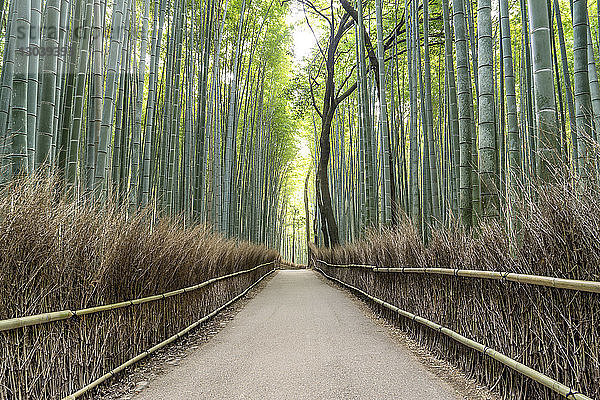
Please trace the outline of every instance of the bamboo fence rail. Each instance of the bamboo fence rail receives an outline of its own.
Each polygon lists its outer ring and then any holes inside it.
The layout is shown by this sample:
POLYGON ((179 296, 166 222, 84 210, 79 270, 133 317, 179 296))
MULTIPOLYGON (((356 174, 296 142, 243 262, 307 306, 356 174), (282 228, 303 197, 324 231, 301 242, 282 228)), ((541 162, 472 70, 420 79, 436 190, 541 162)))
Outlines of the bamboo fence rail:
POLYGON ((568 399, 581 400, 594 400, 589 397, 519 362, 485 345, 470 339, 448 328, 404 310, 373 296, 362 290, 327 274, 317 266, 317 270, 329 279, 357 292, 378 304, 404 317, 426 326, 447 336, 454 340, 487 356, 499 362, 517 372, 541 384, 568 399))
MULTIPOLYGON (((108 379, 114 376, 128 367, 134 364, 183 336, 196 327, 215 316, 221 311, 245 295, 254 287, 276 270, 272 269, 265 274, 241 293, 199 320, 177 333, 147 350, 134 357, 110 371, 74 393, 64 398, 63 400, 73 400, 83 395, 99 385, 108 379)), ((272 263, 273 262, 262 264, 252 270, 272 263)), ((248 271, 239 271, 243 273, 248 271)))
POLYGON ((596 293, 600 293, 600 282, 580 280, 575 280, 534 275, 521 274, 503 271, 490 271, 444 268, 412 267, 391 268, 367 265, 351 264, 344 265, 338 264, 330 264, 322 260, 315 260, 318 262, 334 268, 358 268, 367 269, 379 273, 416 273, 474 278, 494 280, 503 280, 534 285, 596 293))
POLYGON ((163 299, 194 291, 219 281, 234 277, 239 275, 248 273, 270 264, 274 264, 274 260, 249 269, 210 279, 206 281, 192 286, 156 295, 116 303, 77 310, 65 310, 15 318, 0 321, 0 332, 7 331, 29 326, 37 325, 69 319, 74 317, 88 315, 117 309, 130 306, 138 305, 163 299))

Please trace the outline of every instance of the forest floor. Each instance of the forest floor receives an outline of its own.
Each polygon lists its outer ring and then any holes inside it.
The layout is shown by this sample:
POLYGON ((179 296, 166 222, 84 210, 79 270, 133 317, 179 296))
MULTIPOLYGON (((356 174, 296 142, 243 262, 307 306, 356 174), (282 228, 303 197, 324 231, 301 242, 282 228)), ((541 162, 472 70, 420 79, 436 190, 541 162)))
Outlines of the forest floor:
POLYGON ((244 299, 208 325, 116 380, 99 394, 106 399, 188 399, 192 398, 237 399, 271 398, 276 399, 387 399, 461 399, 496 400, 494 395, 476 385, 448 364, 438 360, 399 331, 374 315, 366 305, 348 292, 330 284, 312 270, 281 271, 254 290, 244 299))

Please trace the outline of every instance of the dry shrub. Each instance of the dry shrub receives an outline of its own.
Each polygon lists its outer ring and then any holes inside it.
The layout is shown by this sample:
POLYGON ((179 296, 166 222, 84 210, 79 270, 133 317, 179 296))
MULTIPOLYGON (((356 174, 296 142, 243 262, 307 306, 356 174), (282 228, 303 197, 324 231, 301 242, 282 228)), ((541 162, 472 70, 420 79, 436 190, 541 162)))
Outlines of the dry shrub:
MULTIPOLYGON (((59 195, 55 180, 32 178, 25 181, 14 182, 0 192, 0 319, 68 309, 78 309, 157 294, 193 285, 215 277, 250 268, 279 258, 278 254, 263 247, 226 239, 201 226, 188 227, 168 218, 155 219, 149 209, 128 217, 116 204, 102 207, 82 201, 71 201, 59 195)), ((151 303, 49 324, 0 333, 0 399, 32 399, 61 398, 80 388, 118 365, 188 326, 242 291, 273 267, 266 266, 253 272, 220 282, 197 291, 151 303)))
MULTIPOLYGON (((593 398, 600 397, 600 295, 569 290, 459 277, 418 274, 384 274, 356 268, 332 268, 321 265, 325 272, 399 307, 443 325, 499 351, 593 398)), ((506 227, 506 219, 485 225, 473 232, 467 232, 455 226, 435 230, 428 245, 424 246, 413 226, 405 219, 395 231, 372 232, 359 242, 334 250, 319 249, 315 256, 330 263, 359 263, 383 266, 427 266, 507 271, 565 278, 600 281, 600 195, 596 186, 590 187, 569 178, 554 184, 534 187, 529 195, 521 197, 514 207, 517 228, 513 235, 506 227)), ((378 311, 395 321, 415 338, 439 356, 452 362, 474 378, 498 391, 507 399, 554 399, 558 395, 496 362, 451 340, 440 334, 376 306, 378 311)))

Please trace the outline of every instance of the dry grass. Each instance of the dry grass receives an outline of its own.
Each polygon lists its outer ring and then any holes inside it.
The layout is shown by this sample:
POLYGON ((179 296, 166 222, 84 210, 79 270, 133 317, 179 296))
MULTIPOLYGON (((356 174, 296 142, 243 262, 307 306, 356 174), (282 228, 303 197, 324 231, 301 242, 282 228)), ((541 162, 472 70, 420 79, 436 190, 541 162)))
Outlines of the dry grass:
MULTIPOLYGON (((156 294, 193 285, 214 277, 250 268, 265 262, 277 260, 278 254, 263 247, 227 240, 200 226, 187 228, 174 220, 154 218, 151 212, 147 211, 128 217, 115 206, 100 207, 80 201, 72 202, 58 195, 53 181, 33 179, 23 182, 14 182, 0 193, 0 319, 66 309, 77 309, 156 294)), ((56 323, 0 333, 0 399, 31 399, 62 398, 130 358, 189 325, 242 291, 272 267, 267 267, 209 286, 198 291, 143 305, 56 323)))
MULTIPOLYGON (((360 269, 325 268, 326 272, 406 310, 439 323, 497 350, 594 398, 600 398, 600 296, 595 294, 527 285, 512 282, 488 281, 457 277, 416 274, 382 274, 360 269)), ((457 228, 436 230, 428 246, 424 246, 413 226, 406 219, 397 231, 371 232, 360 242, 334 250, 318 250, 317 257, 332 263, 362 263, 383 266, 425 266, 508 271, 566 278, 600 281, 600 195, 599 190, 566 180, 558 184, 535 188, 531 196, 522 198, 515 208, 519 229, 512 241, 507 230, 500 222, 485 225, 473 235, 457 228)), ((552 399, 558 397, 540 385, 522 377, 499 364, 439 334, 384 310, 379 310, 437 355, 450 361, 482 383, 495 388, 507 399, 552 399)))

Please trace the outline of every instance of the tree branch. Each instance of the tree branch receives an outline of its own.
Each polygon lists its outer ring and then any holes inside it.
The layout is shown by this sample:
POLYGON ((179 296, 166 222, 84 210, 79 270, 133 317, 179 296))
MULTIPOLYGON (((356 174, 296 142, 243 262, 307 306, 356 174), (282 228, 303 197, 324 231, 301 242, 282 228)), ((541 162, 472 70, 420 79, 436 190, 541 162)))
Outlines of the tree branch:
POLYGON ((339 97, 336 99, 335 100, 335 105, 336 107, 354 92, 357 88, 357 83, 355 83, 339 97))
POLYGON ((321 118, 322 120, 323 116, 322 113, 318 107, 316 103, 313 86, 313 82, 317 83, 316 82, 312 76, 310 72, 310 68, 308 69, 309 83, 312 104, 317 113, 321 118))
MULTIPOLYGON (((365 46, 370 63, 371 69, 373 70, 375 78, 378 91, 380 90, 380 83, 378 69, 378 61, 371 41, 367 31, 365 30, 364 25, 359 27, 365 40, 365 46)), ((351 5, 348 0, 340 0, 340 2, 345 11, 350 15, 358 26, 358 12, 351 5)))
POLYGON ((342 89, 346 84, 350 78, 353 74, 355 69, 356 69, 356 63, 351 69, 351 70, 346 77, 340 86, 336 95, 339 99, 339 94, 342 89))

